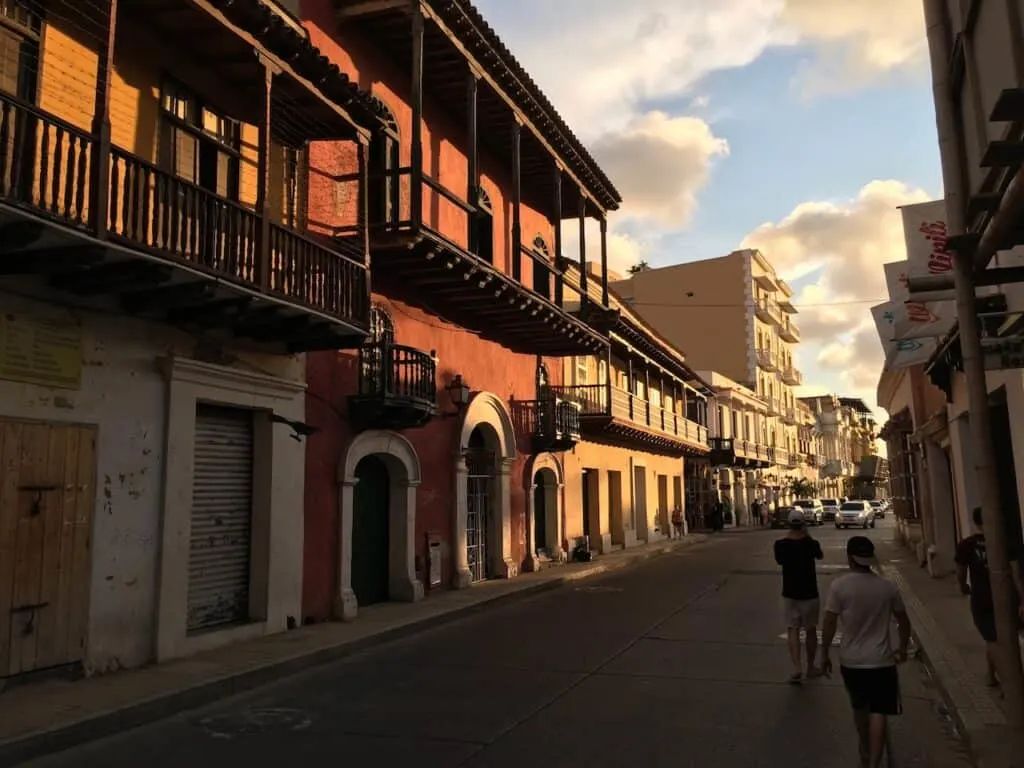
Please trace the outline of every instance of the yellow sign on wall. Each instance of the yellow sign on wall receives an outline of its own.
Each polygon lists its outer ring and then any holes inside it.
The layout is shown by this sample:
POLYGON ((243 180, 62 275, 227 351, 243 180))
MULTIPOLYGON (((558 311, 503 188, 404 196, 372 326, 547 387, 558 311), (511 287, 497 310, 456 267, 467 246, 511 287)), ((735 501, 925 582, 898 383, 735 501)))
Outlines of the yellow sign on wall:
POLYGON ((63 323, 0 312, 0 379, 4 379, 46 386, 73 389, 80 389, 83 359, 83 340, 80 326, 70 322, 63 323))

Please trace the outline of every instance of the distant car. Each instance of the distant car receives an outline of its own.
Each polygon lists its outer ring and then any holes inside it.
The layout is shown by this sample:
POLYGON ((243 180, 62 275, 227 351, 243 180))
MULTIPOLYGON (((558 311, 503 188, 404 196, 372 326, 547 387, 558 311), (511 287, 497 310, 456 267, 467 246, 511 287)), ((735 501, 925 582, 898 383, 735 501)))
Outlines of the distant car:
POLYGON ((798 508, 804 513, 806 525, 822 525, 824 521, 824 508, 820 499, 799 499, 794 502, 794 506, 798 508))
POLYGON ((823 521, 835 521, 841 502, 840 500, 833 498, 830 499, 822 499, 821 502, 823 506, 823 521))
POLYGON ((868 501, 857 500, 843 502, 835 519, 836 528, 860 527, 865 528, 875 528, 875 513, 868 501))
POLYGON ((871 500, 869 503, 872 508, 877 519, 885 519, 885 503, 881 500, 871 500))
POLYGON ((797 510, 797 508, 792 506, 781 506, 775 510, 771 518, 771 528, 789 528, 789 517, 791 513, 797 510))

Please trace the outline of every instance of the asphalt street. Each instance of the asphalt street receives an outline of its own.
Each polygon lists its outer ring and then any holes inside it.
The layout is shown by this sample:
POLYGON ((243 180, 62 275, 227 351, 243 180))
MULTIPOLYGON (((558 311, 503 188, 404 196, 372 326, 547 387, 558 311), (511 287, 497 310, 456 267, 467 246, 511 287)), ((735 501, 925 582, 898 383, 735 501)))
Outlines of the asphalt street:
MULTIPOLYGON (((302 766, 316 762, 347 766, 487 767, 560 766, 690 766, 702 768, 851 768, 859 764, 848 702, 838 678, 791 686, 781 615, 780 580, 770 547, 780 532, 727 533, 601 580, 588 581, 500 607, 363 653, 218 704, 28 764, 36 768, 120 768, 302 766)), ((922 665, 911 661, 901 668, 905 713, 894 722, 894 766, 969 766, 922 665)), ((844 544, 852 533, 827 526, 813 530, 827 553, 820 577, 823 596, 830 580, 845 568, 844 544)), ((891 519, 869 534, 880 544, 892 538, 891 519)), ((900 557, 896 550, 883 546, 879 554, 900 557)))

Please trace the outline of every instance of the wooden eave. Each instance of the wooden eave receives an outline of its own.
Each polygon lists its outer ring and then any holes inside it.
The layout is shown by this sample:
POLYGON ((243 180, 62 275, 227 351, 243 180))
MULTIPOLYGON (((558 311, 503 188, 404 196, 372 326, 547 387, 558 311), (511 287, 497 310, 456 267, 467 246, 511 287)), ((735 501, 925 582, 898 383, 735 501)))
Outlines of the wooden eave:
POLYGON ((260 0, 125 0, 120 6, 120 12, 134 21, 146 23, 179 48, 187 49, 196 62, 232 84, 234 101, 244 106, 240 118, 256 123, 264 86, 263 66, 253 54, 254 50, 264 56, 270 65, 284 75, 275 78, 271 122, 280 138, 294 141, 336 138, 353 138, 360 134, 367 135, 379 126, 382 114, 379 106, 311 43, 305 31, 279 10, 260 0))
POLYGON ((697 381, 703 390, 701 394, 707 392, 707 385, 699 379, 694 371, 680 361, 676 356, 669 353, 655 340, 651 338, 649 332, 632 323, 627 317, 620 315, 612 330, 613 338, 618 337, 656 363, 669 373, 675 376, 681 381, 688 383, 697 381))
POLYGON ((435 232, 423 229, 419 235, 409 238, 395 238, 373 248, 373 271, 376 290, 420 307, 442 319, 458 325, 517 352, 555 356, 600 355, 607 349, 609 341, 589 326, 496 268, 435 232))
MULTIPOLYGON (((518 111, 522 117, 520 160, 523 204, 540 211, 549 211, 555 198, 554 183, 556 165, 569 181, 563 185, 561 218, 574 218, 579 214, 578 197, 571 187, 581 188, 587 201, 587 216, 599 217, 618 208, 622 197, 536 85, 472 4, 464 0, 440 0, 434 3, 419 2, 423 13, 431 22, 425 27, 423 81, 429 115, 431 102, 442 109, 451 124, 464 127, 468 119, 467 83, 472 71, 478 78, 477 121, 480 150, 498 161, 500 166, 511 165, 513 154, 513 129, 518 111)), ((416 0, 403 3, 357 0, 334 0, 340 25, 371 41, 400 72, 412 72, 412 14, 416 0)))

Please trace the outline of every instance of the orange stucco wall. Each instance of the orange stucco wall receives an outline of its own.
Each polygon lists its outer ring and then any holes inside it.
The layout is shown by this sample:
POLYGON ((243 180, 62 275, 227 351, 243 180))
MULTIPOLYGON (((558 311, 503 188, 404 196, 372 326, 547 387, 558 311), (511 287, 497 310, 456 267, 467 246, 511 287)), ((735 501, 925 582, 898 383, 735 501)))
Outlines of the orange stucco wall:
MULTIPOLYGON (((309 621, 329 616, 338 571, 338 466, 354 433, 348 421, 347 398, 357 386, 357 355, 353 352, 325 352, 308 355, 308 422, 320 431, 309 439, 307 451, 306 510, 303 611, 309 621)), ((459 373, 473 391, 489 391, 506 402, 535 399, 536 356, 516 353, 417 309, 375 294, 394 320, 396 343, 437 352, 439 401, 442 411, 455 411, 444 386, 459 373)), ((404 431, 418 453, 423 480, 417 491, 416 540, 417 568, 422 580, 427 532, 441 536, 445 560, 442 577, 446 585, 451 583, 456 448, 462 419, 440 415, 423 427, 404 431)), ((411 111, 408 105, 409 76, 357 40, 348 39, 335 28, 333 5, 329 0, 305 0, 301 9, 316 46, 362 87, 378 96, 394 113, 401 135, 401 166, 410 164, 411 111)), ((423 133, 425 172, 464 197, 467 192, 467 166, 464 130, 445 119, 443 108, 426 100, 423 133)), ((316 170, 335 175, 354 171, 352 152, 323 141, 311 149, 310 221, 338 225, 354 204, 355 189, 333 184, 316 170)), ((506 190, 510 188, 509 160, 481 155, 482 182, 494 207, 495 266, 511 274, 511 213, 506 190)), ((525 520, 529 435, 519 434, 518 457, 512 469, 512 557, 520 565, 526 554, 525 520)), ((467 218, 458 207, 424 192, 423 223, 466 246, 467 218)), ((521 210, 523 241, 530 242, 538 233, 553 243, 553 229, 544 216, 523 206, 521 210)), ((552 384, 562 383, 561 361, 546 360, 552 384)), ((408 181, 402 189, 403 207, 408 209, 408 181)), ((529 280, 528 259, 523 260, 523 278, 529 280)))

